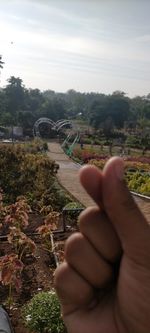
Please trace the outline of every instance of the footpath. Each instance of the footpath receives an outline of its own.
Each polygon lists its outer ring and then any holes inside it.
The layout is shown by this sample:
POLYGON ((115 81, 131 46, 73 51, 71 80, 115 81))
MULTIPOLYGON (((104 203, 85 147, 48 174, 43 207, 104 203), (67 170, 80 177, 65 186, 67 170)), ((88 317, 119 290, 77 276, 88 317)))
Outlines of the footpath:
POLYGON ((72 160, 64 153, 62 148, 61 148, 60 144, 56 143, 49 143, 48 146, 49 150, 48 155, 51 159, 55 160, 59 165, 59 169, 57 175, 58 180, 62 187, 66 189, 69 194, 84 205, 86 207, 95 205, 95 203, 94 202, 82 187, 79 181, 78 172, 81 167, 79 164, 72 162, 72 160))
MULTIPOLYGON (((48 143, 49 153, 48 151, 48 156, 59 164, 59 169, 57 175, 58 180, 61 185, 66 189, 69 194, 84 205, 86 207, 95 205, 95 203, 94 202, 82 187, 79 181, 78 173, 81 166, 78 164, 73 162, 64 152, 59 143, 55 143, 51 142, 53 143, 48 143)), ((134 196, 134 198, 140 208, 150 223, 150 200, 144 200, 139 197, 134 196)))

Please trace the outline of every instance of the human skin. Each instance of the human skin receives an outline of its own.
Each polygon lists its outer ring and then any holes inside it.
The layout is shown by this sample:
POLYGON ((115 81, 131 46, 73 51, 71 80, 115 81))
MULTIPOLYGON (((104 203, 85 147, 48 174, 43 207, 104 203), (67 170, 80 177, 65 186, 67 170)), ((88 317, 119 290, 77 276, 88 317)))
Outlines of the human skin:
POLYGON ((80 174, 80 180, 82 185, 94 200, 97 206, 88 208, 80 215, 80 232, 74 234, 67 240, 65 248, 65 262, 58 267, 55 273, 55 287, 60 300, 64 321, 66 325, 68 333, 150 333, 150 229, 148 223, 135 203, 123 179, 123 162, 120 158, 116 157, 109 160, 106 165, 102 173, 95 166, 86 166, 81 169, 80 174))

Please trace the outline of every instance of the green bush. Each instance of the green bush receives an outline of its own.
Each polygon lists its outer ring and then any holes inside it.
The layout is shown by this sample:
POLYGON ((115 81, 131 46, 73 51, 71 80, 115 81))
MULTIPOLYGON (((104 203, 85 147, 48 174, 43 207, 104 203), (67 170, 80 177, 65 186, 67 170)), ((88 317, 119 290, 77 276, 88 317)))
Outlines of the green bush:
POLYGON ((65 209, 69 209, 67 210, 71 209, 69 210, 78 209, 82 209, 83 207, 84 206, 80 203, 76 202, 71 202, 67 204, 64 208, 65 209))
POLYGON ((101 145, 101 143, 100 139, 95 138, 94 140, 94 144, 97 145, 101 145))
POLYGON ((131 135, 127 137, 126 142, 125 142, 127 147, 134 148, 141 148, 141 141, 140 137, 136 137, 131 135))
POLYGON ((82 204, 77 202, 71 202, 67 204, 64 208, 64 210, 66 214, 67 225, 69 225, 73 227, 74 226, 78 224, 79 220, 79 215, 80 213, 84 208, 82 204))
POLYGON ((10 203, 15 202, 17 197, 21 195, 26 197, 33 210, 41 210, 42 206, 48 205, 52 205, 54 210, 61 209, 71 200, 68 195, 59 185, 56 178, 56 174, 59 166, 45 154, 40 151, 39 143, 35 142, 33 142, 26 144, 6 145, 0 144, 0 188, 2 188, 5 194, 4 198, 6 203, 10 203))
POLYGON ((44 142, 43 145, 43 149, 44 151, 48 151, 48 146, 47 142, 44 142))
POLYGON ((126 178, 128 185, 130 190, 135 192, 149 196, 150 196, 150 179, 149 174, 145 174, 141 175, 141 173, 137 171, 133 174, 127 173, 126 178))
POLYGON ((59 184, 57 180, 55 179, 54 183, 52 185, 49 189, 45 190, 41 196, 41 199, 39 199, 39 203, 40 207, 47 206, 51 205, 53 208, 54 209, 59 211, 60 210, 67 204, 71 201, 71 197, 69 195, 59 184))
POLYGON ((8 202, 14 202, 19 195, 25 195, 30 192, 34 193, 35 200, 39 198, 46 189, 50 188, 54 182, 58 166, 55 162, 49 159, 48 156, 44 155, 41 153, 32 153, 26 152, 24 145, 18 145, 12 146, 4 145, 0 145, 0 186, 3 190, 6 195, 8 202))
POLYGON ((92 142, 91 138, 83 138, 82 142, 83 140, 83 144, 91 144, 92 142))
POLYGON ((41 292, 33 297, 30 301, 30 302, 25 305, 22 312, 22 317, 24 322, 26 326, 31 332, 42 333, 65 333, 66 331, 61 315, 59 301, 55 292, 53 290, 49 292, 41 292))

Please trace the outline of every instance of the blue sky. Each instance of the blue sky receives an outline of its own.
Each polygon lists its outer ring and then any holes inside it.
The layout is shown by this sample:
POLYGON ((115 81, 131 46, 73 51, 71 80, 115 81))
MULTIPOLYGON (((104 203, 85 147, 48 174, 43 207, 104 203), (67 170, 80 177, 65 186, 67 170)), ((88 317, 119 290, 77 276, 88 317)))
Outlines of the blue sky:
POLYGON ((123 90, 130 96, 150 94, 150 21, 149 17, 150 9, 150 0, 80 0, 4 0, 0 0, 0 54, 2 54, 5 64, 4 68, 1 72, 1 86, 6 85, 6 79, 12 75, 21 77, 25 85, 29 88, 51 89, 56 91, 63 92, 72 89, 83 92, 95 91, 109 94, 116 90, 123 90))

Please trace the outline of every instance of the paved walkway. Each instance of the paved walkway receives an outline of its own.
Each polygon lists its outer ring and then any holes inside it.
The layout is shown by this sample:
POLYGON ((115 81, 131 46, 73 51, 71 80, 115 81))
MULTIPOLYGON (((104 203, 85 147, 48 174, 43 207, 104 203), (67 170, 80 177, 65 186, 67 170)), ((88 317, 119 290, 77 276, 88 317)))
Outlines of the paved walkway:
POLYGON ((86 207, 89 206, 94 205, 94 202, 82 187, 79 181, 78 172, 81 166, 80 165, 73 162, 72 161, 67 155, 65 155, 61 147, 58 143, 50 143, 48 144, 49 150, 48 155, 53 159, 59 164, 59 169, 57 175, 58 180, 63 187, 76 199, 80 202, 86 207))
MULTIPOLYGON (((78 172, 81 167, 80 165, 73 162, 69 157, 65 155, 61 147, 58 143, 49 143, 48 145, 49 149, 48 156, 59 164, 59 170, 57 176, 58 180, 63 187, 76 199, 80 202, 86 207, 96 204, 94 202, 82 187, 79 181, 78 172)), ((148 201, 143 200, 138 197, 135 197, 135 200, 141 209, 142 211, 146 216, 149 222, 150 222, 150 200, 148 201)))

